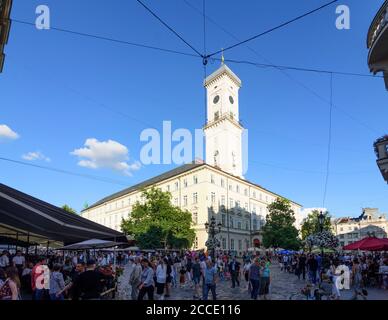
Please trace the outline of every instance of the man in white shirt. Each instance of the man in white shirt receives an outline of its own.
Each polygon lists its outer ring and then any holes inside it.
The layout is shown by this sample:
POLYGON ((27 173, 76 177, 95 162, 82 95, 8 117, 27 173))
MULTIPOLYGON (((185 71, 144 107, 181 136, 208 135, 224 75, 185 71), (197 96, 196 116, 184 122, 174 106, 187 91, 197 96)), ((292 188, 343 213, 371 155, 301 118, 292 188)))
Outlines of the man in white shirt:
POLYGON ((25 257, 23 256, 21 251, 17 251, 16 255, 13 257, 12 261, 14 266, 18 268, 24 268, 25 264, 25 257))
POLYGON ((9 266, 9 262, 8 253, 5 249, 2 253, 2 255, 0 257, 0 267, 4 269, 5 268, 9 266))

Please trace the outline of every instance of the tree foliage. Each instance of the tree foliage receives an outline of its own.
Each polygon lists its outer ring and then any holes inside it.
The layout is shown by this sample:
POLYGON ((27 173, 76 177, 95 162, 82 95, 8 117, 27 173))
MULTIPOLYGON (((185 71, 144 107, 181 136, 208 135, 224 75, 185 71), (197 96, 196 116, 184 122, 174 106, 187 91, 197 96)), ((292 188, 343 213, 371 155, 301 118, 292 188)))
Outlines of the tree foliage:
MULTIPOLYGON (((304 219, 302 224, 301 231, 302 240, 305 240, 308 236, 316 234, 320 232, 321 232, 318 217, 320 213, 318 210, 314 210, 309 214, 307 218, 304 219)), ((329 213, 325 211, 324 216, 323 231, 326 231, 331 232, 331 217, 329 213)))
POLYGON ((277 200, 268 206, 269 213, 266 218, 266 223, 263 229, 263 245, 267 248, 272 247, 296 250, 300 248, 300 241, 298 237, 298 231, 293 224, 295 223, 294 213, 288 200, 279 197, 277 200))
POLYGON ((62 206, 62 209, 69 213, 78 214, 76 210, 70 207, 70 206, 66 204, 62 206))
POLYGON ((121 224, 122 231, 128 235, 132 235, 139 246, 144 249, 151 249, 163 247, 170 248, 190 248, 195 238, 195 233, 192 227, 192 218, 191 213, 174 206, 171 203, 171 194, 168 192, 164 192, 157 188, 142 191, 142 202, 137 202, 134 206, 131 215, 128 220, 123 220, 121 224))

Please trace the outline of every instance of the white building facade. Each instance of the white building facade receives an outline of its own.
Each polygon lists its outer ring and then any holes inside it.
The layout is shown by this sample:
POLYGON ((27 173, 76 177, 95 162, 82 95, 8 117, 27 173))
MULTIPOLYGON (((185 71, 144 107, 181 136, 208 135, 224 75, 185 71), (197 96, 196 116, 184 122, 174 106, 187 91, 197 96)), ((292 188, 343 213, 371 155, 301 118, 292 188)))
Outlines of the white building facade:
POLYGON ((332 219, 332 228, 334 233, 337 237, 339 241, 341 246, 345 246, 353 243, 363 239, 370 236, 374 236, 380 238, 387 238, 388 232, 388 222, 386 214, 380 213, 378 209, 372 208, 365 208, 362 215, 357 218, 351 218, 347 217, 332 219))
MULTIPOLYGON (((205 228, 205 224, 213 215, 222 225, 222 232, 217 236, 220 242, 222 250, 230 250, 241 253, 252 247, 260 238, 260 231, 264 224, 267 213, 267 206, 276 200, 279 195, 243 178, 243 165, 242 138, 243 128, 239 121, 239 98, 238 93, 241 86, 241 81, 226 65, 222 66, 205 80, 208 96, 207 122, 204 128, 206 144, 206 162, 195 162, 187 164, 105 198, 94 204, 82 212, 82 216, 86 218, 116 230, 120 230, 121 219, 126 219, 131 215, 132 207, 137 201, 141 201, 141 190, 154 186, 171 193, 173 204, 192 213, 193 226, 196 233, 193 249, 206 249, 205 244, 208 238, 205 228)), ((301 205, 290 200, 297 221, 300 221, 301 205)))

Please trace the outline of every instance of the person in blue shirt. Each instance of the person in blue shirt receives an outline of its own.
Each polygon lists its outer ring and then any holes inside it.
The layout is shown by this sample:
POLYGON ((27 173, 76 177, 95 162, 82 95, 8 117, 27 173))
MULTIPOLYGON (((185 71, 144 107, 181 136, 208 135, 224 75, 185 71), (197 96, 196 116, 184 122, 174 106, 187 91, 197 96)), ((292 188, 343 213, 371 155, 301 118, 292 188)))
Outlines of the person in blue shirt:
POLYGON ((204 275, 204 285, 203 296, 203 300, 208 300, 208 295, 209 291, 211 291, 213 300, 216 300, 216 285, 217 271, 215 267, 213 265, 212 261, 208 260, 207 259, 204 275))
POLYGON ((265 261, 266 260, 262 260, 260 263, 260 285, 259 294, 262 299, 267 300, 267 295, 269 294, 270 276, 270 263, 265 261))

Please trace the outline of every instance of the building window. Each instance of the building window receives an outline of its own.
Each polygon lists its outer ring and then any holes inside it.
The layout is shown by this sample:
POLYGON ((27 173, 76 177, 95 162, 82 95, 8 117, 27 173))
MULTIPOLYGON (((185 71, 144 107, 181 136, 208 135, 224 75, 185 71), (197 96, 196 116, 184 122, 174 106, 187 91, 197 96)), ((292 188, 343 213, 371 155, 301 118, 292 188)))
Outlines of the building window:
POLYGON ((256 214, 256 205, 253 205, 252 210, 253 213, 256 214))
POLYGON ((170 185, 168 185, 167 188, 167 192, 170 192, 170 185))
POLYGON ((187 180, 188 179, 184 179, 183 184, 184 182, 184 186, 186 189, 188 185, 187 180))
POLYGON ((225 203, 225 197, 223 194, 221 197, 221 205, 223 205, 224 207, 225 203))
POLYGON ((187 206, 188 204, 188 199, 186 194, 183 198, 184 206, 187 206))
POLYGON ((234 226, 234 222, 232 217, 230 217, 230 228, 232 228, 233 230, 234 226))
POLYGON ((198 213, 197 212, 193 212, 193 221, 194 225, 198 225, 198 213))
POLYGON ((240 201, 236 201, 236 207, 239 208, 240 208, 240 201))
POLYGON ((214 192, 212 192, 211 195, 211 201, 212 205, 214 205, 216 201, 216 196, 214 192))
POLYGON ((246 222, 246 230, 249 230, 249 224, 250 223, 246 222))
POLYGON ((198 184, 198 180, 197 176, 194 176, 193 178, 193 182, 194 184, 198 184))
POLYGON ((176 192, 179 188, 179 183, 177 182, 175 182, 175 190, 176 192))
POLYGON ((236 187, 236 192, 239 193, 240 189, 238 185, 236 187))
POLYGON ((245 211, 249 212, 248 211, 248 203, 245 203, 245 211))
POLYGON ((253 230, 257 230, 257 221, 255 218, 253 221, 253 230))
POLYGON ((342 228, 341 226, 340 231, 343 231, 343 227, 342 228))
POLYGON ((233 208, 234 204, 234 203, 233 199, 230 199, 230 208, 233 208))
POLYGON ((248 196, 248 190, 249 189, 245 188, 244 193, 245 196, 248 196))
POLYGON ((194 247, 196 249, 198 249, 198 237, 195 238, 194 247))
POLYGON ((222 247, 225 251, 226 247, 226 238, 222 238, 222 247))
POLYGON ((238 240, 238 247, 241 252, 242 249, 242 240, 238 240))
POLYGON ((253 198, 256 198, 256 193, 257 192, 253 191, 253 198))
POLYGON ((229 185, 229 191, 232 191, 232 185, 229 185))
POLYGON ((221 179, 221 187, 224 187, 225 185, 224 179, 221 179))
POLYGON ((197 204, 198 202, 198 194, 197 193, 193 193, 193 204, 197 204))
POLYGON ((226 225, 226 216, 227 215, 223 214, 221 216, 221 223, 224 228, 226 225))
POLYGON ((211 175, 211 183, 214 184, 215 183, 214 176, 215 175, 211 175))
POLYGON ((240 220, 238 223, 238 229, 241 230, 242 226, 240 220))
POLYGON ((235 248, 234 243, 234 239, 231 239, 231 250, 234 250, 235 248))

